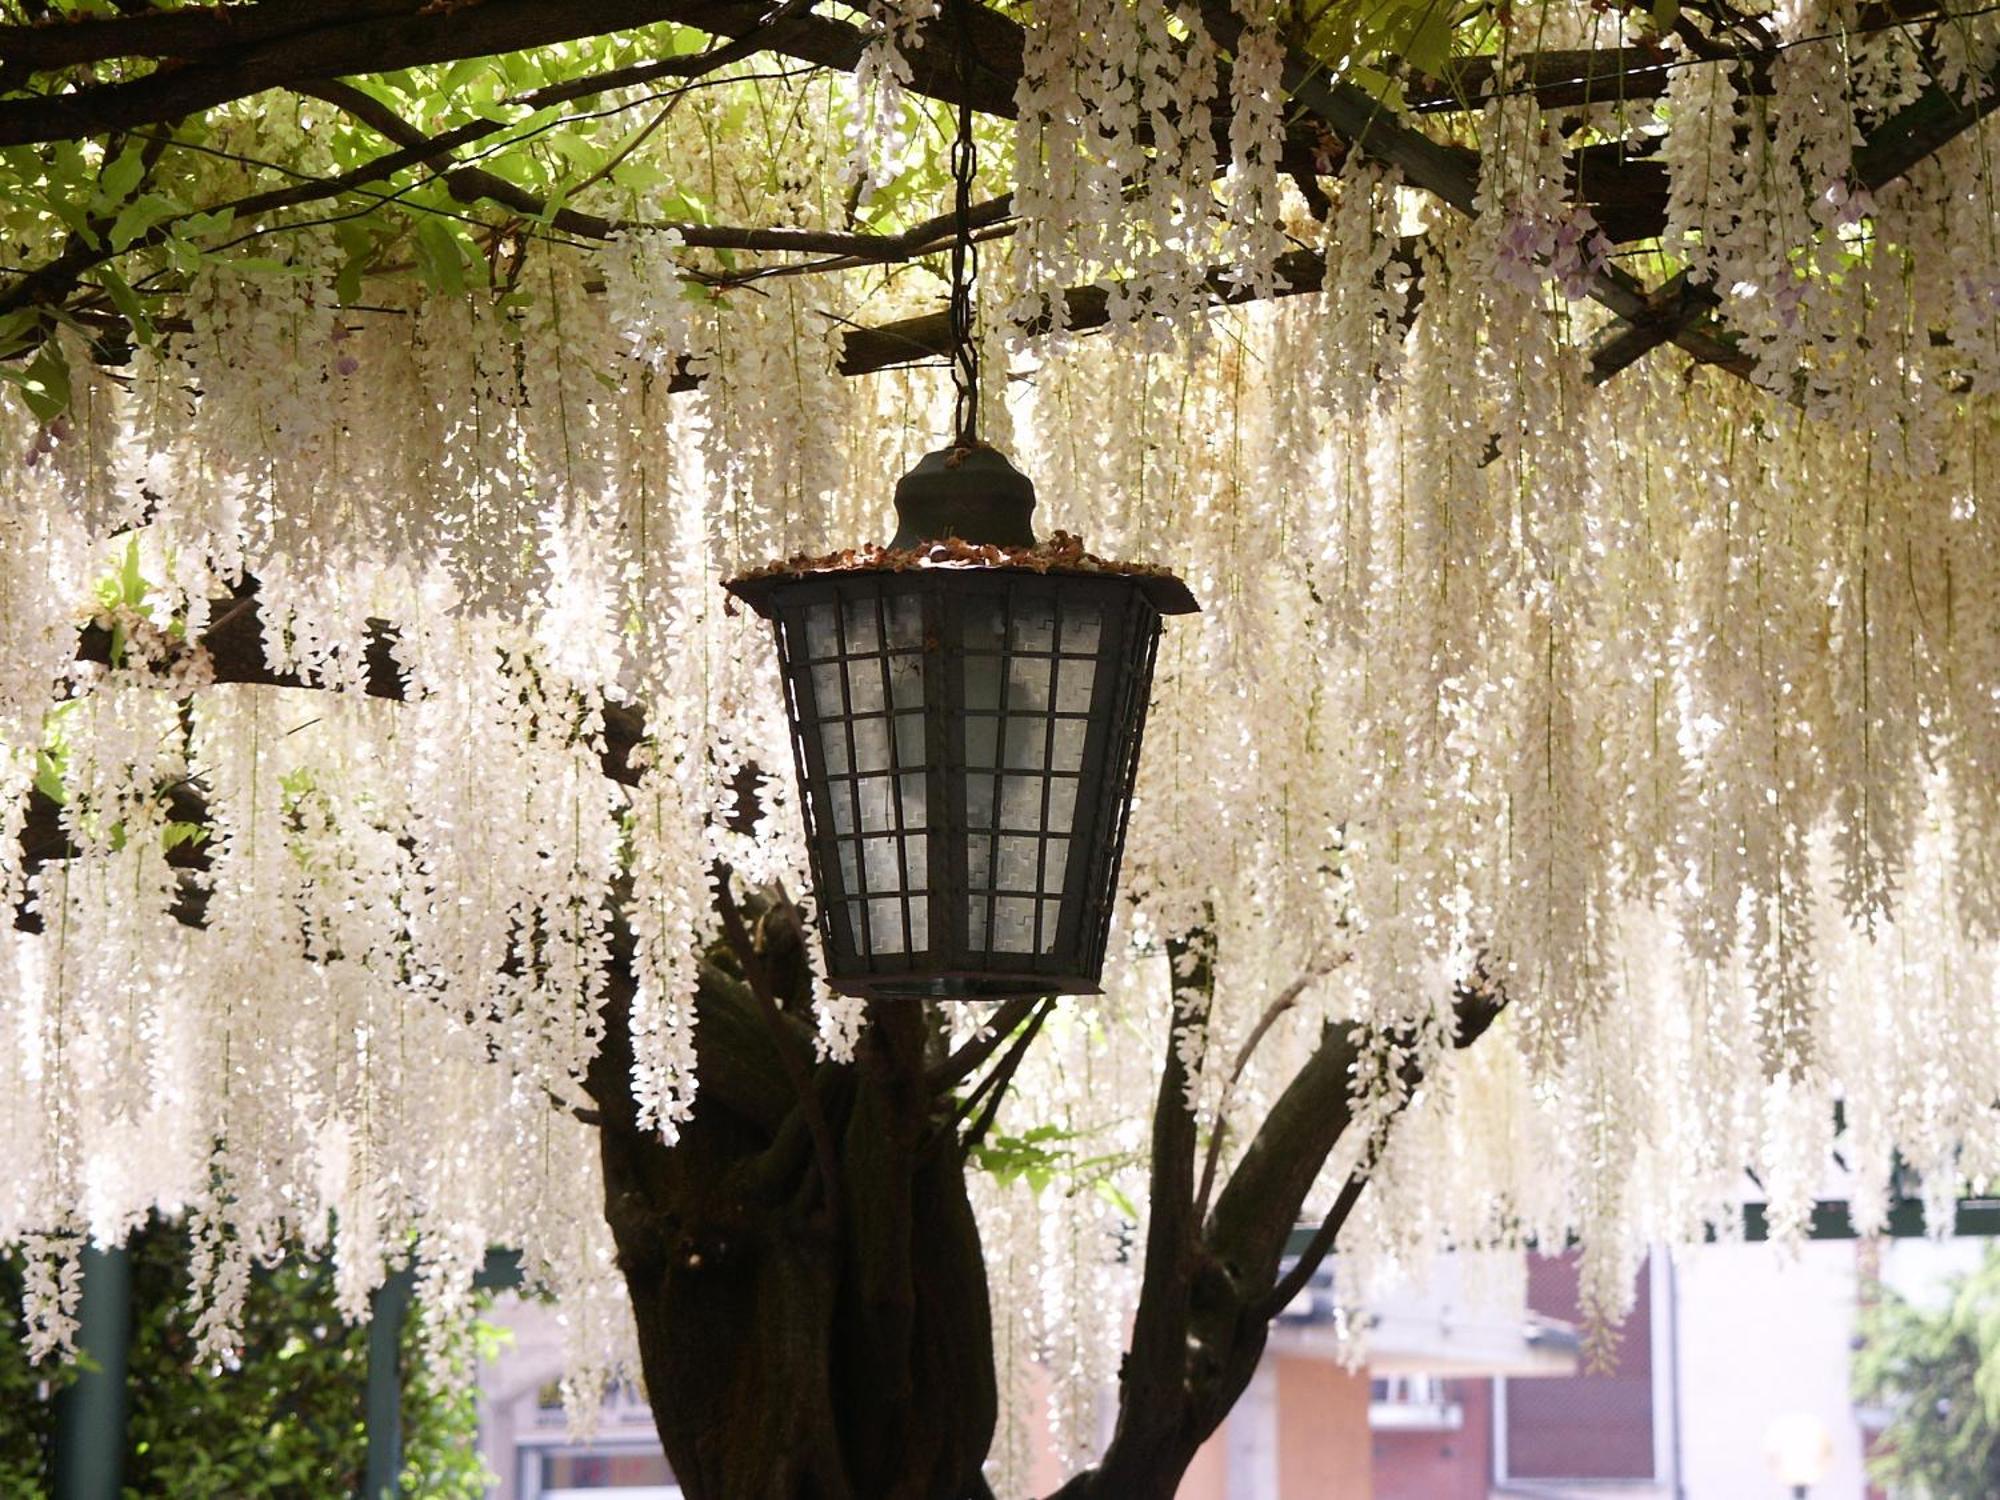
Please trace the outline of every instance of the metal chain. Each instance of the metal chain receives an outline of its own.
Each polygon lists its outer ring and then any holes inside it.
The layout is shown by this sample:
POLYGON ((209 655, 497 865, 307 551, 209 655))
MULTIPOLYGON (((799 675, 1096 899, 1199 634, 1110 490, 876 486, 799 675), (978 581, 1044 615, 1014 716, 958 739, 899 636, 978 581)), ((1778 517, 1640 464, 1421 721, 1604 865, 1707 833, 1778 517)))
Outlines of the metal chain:
POLYGON ((979 372, 973 296, 977 273, 977 251, 972 239, 971 207, 977 164, 971 99, 973 66, 972 15, 977 0, 952 0, 957 34, 956 72, 960 95, 957 133, 951 151, 951 168, 955 186, 955 234, 951 255, 951 297, 949 321, 954 385, 956 389, 955 446, 963 448, 977 445, 979 372))

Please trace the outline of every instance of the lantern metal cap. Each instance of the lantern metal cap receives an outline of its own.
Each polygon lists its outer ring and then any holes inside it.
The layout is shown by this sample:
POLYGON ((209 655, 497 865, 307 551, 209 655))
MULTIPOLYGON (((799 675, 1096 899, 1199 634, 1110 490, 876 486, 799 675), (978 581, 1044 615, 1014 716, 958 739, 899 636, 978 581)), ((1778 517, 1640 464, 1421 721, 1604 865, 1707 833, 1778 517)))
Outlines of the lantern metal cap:
POLYGON ((913 549, 923 542, 957 538, 964 541, 1006 547, 1032 547, 1036 542, 1030 517, 1037 499, 1033 482, 995 448, 973 442, 928 453, 897 485, 895 497, 899 528, 890 544, 892 550, 913 549))
POLYGON ((1058 576, 1126 577, 1162 616, 1199 612, 1199 606, 1184 582, 1164 568, 1148 564, 1116 562, 1089 554, 1077 536, 1058 530, 1045 542, 1036 541, 1029 519, 1035 504, 1035 485, 997 449, 973 441, 929 453, 899 481, 896 492, 899 529, 887 548, 872 544, 822 555, 803 554, 755 568, 724 582, 725 589, 765 618, 773 618, 772 593, 784 584, 833 575, 953 570, 1013 570, 1058 576))

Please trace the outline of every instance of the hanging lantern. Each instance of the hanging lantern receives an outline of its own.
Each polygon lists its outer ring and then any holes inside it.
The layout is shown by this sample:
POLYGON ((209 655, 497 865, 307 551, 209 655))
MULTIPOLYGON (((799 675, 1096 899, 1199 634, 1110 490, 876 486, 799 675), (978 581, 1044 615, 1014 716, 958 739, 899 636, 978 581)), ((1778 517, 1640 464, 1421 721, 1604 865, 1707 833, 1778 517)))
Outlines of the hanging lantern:
POLYGON ((1060 532, 1047 547, 1034 544, 1034 485, 977 436, 978 352, 971 325, 976 257, 970 210, 975 171, 969 6, 955 0, 961 99, 953 158, 957 226, 951 254, 950 347, 958 399, 954 445, 926 456, 897 486, 898 532, 889 547, 773 566, 726 585, 775 625, 829 981, 836 990, 861 996, 967 998, 1097 992, 1162 616, 1197 609, 1184 584, 1159 570, 1102 563, 1060 532))
POLYGON ((1197 609, 1184 583, 1161 572, 1101 563, 1065 537, 1037 548, 1029 526, 1034 487, 994 449, 972 446, 930 454, 897 487, 900 532, 889 547, 776 566, 728 583, 729 590, 774 623, 804 809, 818 913, 832 987, 854 995, 961 998, 1097 991, 1162 617, 1197 609))

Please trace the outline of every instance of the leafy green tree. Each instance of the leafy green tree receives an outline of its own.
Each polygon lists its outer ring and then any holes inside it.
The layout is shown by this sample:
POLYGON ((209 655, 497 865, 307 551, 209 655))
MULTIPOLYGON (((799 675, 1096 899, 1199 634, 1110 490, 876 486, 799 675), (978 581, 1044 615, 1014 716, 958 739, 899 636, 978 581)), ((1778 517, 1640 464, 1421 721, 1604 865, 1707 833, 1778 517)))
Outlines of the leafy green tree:
MULTIPOLYGON (((292 1258, 253 1277, 244 1312, 242 1358, 230 1369, 195 1367, 193 1317, 187 1305, 189 1239, 180 1227, 155 1225, 132 1239, 133 1334, 130 1357, 125 1495, 132 1498, 172 1495, 181 1500, 319 1500, 358 1492, 366 1450, 367 1329, 346 1325, 336 1311, 332 1268, 325 1261, 292 1258)), ((457 1500, 483 1496, 488 1477, 479 1459, 470 1366, 486 1330, 478 1326, 448 1331, 419 1353, 414 1324, 404 1332, 404 1493, 457 1500)), ((0 1498, 45 1496, 51 1473, 54 1394, 71 1371, 30 1365, 23 1351, 18 1264, 0 1265, 0 1288, 12 1326, 0 1354, 0 1498)))
POLYGON ((1856 1399, 1886 1407, 1894 1414, 1869 1462, 1875 1480, 1894 1491, 1945 1500, 1980 1500, 2000 1493, 2000 1251, 1990 1250, 1979 1269, 1951 1281, 1949 1299, 1936 1308, 1917 1304, 1882 1286, 1862 1318, 1862 1345, 1855 1362, 1856 1399))

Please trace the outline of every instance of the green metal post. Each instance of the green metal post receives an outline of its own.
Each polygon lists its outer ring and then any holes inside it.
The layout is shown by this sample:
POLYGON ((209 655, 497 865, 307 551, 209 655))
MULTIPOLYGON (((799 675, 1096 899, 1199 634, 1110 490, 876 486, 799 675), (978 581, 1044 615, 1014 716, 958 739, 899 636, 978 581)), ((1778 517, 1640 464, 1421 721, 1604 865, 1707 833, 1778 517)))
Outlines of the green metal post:
POLYGON ((490 1291, 515 1291, 522 1285, 524 1278, 521 1252, 501 1247, 490 1247, 480 1270, 474 1277, 474 1287, 490 1291))
MULTIPOLYGON (((362 1500, 397 1500, 403 1448, 401 1338, 413 1298, 414 1272, 407 1268, 392 1275, 371 1299, 365 1415, 367 1447, 362 1500)), ((475 1277, 475 1286, 491 1291, 517 1288, 522 1280, 521 1258, 518 1251, 493 1248, 475 1277)))
POLYGON ((402 1409, 401 1335, 413 1295, 413 1273, 406 1268, 392 1275, 371 1298, 365 1414, 367 1443, 363 1490, 364 1500, 397 1500, 402 1462, 402 1409))
POLYGON ((83 1253, 77 1343, 92 1365, 57 1396, 53 1472, 53 1500, 119 1500, 124 1474, 128 1401, 127 1385, 132 1324, 130 1253, 122 1247, 106 1251, 91 1247, 83 1253))

